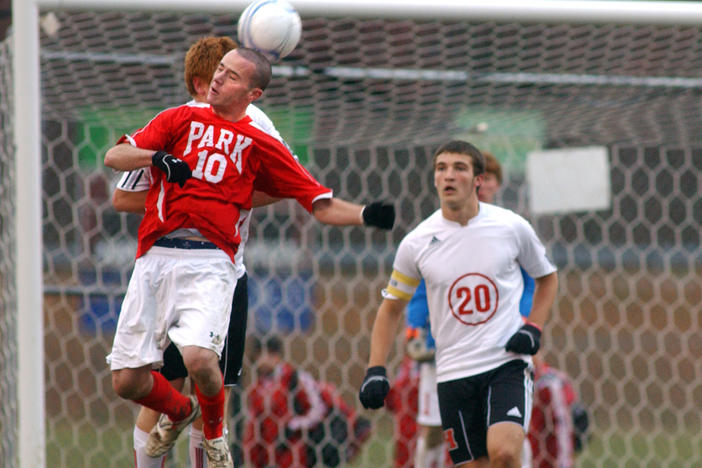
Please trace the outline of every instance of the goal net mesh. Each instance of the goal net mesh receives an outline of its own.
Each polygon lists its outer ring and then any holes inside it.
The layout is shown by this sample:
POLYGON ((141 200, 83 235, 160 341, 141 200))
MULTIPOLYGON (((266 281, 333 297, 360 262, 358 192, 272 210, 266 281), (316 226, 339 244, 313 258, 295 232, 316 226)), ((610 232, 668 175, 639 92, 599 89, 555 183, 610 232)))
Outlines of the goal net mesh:
MULTIPOLYGON (((486 22, 354 18, 305 17, 301 45, 274 69, 274 79, 260 103, 308 169, 341 198, 363 203, 380 198, 394 203, 399 217, 391 234, 371 229, 323 227, 294 203, 285 201, 256 211, 246 255, 250 287, 248 337, 282 336, 286 358, 318 379, 336 384, 347 403, 372 420, 373 435, 349 466, 393 466, 394 439, 400 438, 390 413, 362 411, 356 397, 368 357, 371 324, 400 239, 438 206, 431 177, 431 154, 436 147, 450 138, 463 138, 496 155, 507 173, 496 203, 521 213, 532 222, 560 271, 560 289, 544 338, 545 359, 570 375, 591 417, 591 438, 576 462, 582 467, 702 467, 702 344, 701 283, 702 165, 702 27, 648 25, 486 22), (610 166, 611 208, 595 211, 537 215, 529 211, 525 158, 531 150, 605 145, 610 166)), ((99 466, 122 467, 132 465, 132 429, 137 407, 116 397, 105 360, 132 267, 139 216, 115 213, 109 200, 118 175, 101 164, 105 152, 121 134, 140 127, 159 110, 188 100, 182 76, 183 56, 190 44, 204 35, 234 35, 237 15, 43 11, 41 35, 43 262, 47 460, 55 467, 99 466)), ((7 41, 0 49, 0 273, 0 457, 10 468, 16 461, 17 376, 16 297, 14 279, 15 210, 14 183, 38 183, 13 178, 11 53, 7 41)), ((246 418, 246 398, 236 398, 230 422, 232 443, 237 447, 246 418)), ((389 371, 394 375, 402 358, 403 334, 399 332, 389 371)), ((184 435, 172 457, 181 467, 187 458, 184 435)), ((243 389, 252 383, 253 362, 246 354, 243 389)))

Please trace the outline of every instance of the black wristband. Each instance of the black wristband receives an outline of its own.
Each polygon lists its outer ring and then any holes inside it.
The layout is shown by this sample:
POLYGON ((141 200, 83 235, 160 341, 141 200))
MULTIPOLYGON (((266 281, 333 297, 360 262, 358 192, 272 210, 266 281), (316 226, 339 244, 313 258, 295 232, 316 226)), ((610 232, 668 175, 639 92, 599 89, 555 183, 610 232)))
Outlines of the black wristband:
POLYGON ((362 211, 362 216, 364 224, 368 226, 373 226, 387 230, 392 229, 395 219, 395 211, 393 206, 379 201, 375 201, 365 206, 362 211))
POLYGON ((386 372, 386 368, 383 366, 374 366, 369 368, 368 367, 366 374, 368 376, 378 376, 387 377, 386 372))
POLYGON ((164 157, 169 155, 170 154, 165 151, 161 150, 155 152, 152 156, 152 163, 153 165, 157 165, 157 161, 162 161, 164 157))

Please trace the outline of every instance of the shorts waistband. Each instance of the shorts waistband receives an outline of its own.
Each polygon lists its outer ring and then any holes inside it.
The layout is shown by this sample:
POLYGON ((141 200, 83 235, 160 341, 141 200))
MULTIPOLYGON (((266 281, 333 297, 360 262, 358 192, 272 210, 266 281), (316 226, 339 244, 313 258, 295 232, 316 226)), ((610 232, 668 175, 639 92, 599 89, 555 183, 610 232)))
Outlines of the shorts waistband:
POLYGON ((174 238, 162 237, 155 241, 153 245, 161 247, 183 249, 218 249, 218 247, 213 243, 206 241, 202 241, 179 238, 174 238))

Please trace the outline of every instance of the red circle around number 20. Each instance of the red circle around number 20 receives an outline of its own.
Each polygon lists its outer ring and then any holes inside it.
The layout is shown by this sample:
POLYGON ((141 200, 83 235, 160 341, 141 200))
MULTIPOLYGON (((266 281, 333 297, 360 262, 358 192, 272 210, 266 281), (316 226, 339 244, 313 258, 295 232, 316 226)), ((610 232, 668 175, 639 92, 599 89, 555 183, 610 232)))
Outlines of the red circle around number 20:
POLYGON ((482 324, 488 321, 495 313, 497 309, 499 297, 497 288, 494 282, 489 278, 479 273, 469 273, 458 278, 451 286, 449 293, 449 306, 454 317, 464 324, 473 326, 482 324))

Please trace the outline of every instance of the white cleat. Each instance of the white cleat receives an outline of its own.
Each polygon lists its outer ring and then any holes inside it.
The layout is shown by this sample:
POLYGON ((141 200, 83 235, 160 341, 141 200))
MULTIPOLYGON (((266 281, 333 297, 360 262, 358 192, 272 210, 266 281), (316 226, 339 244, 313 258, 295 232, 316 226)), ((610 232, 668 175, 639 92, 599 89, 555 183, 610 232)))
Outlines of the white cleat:
POLYGON ((190 398, 192 409, 191 413, 185 418, 178 422, 173 422, 164 414, 161 415, 157 423, 150 432, 145 449, 146 454, 151 457, 159 457, 168 452, 174 445, 181 431, 200 415, 200 408, 196 397, 191 395, 190 398))
POLYGON ((222 436, 211 440, 205 439, 204 442, 208 463, 208 468, 233 468, 233 460, 229 448, 227 440, 225 436, 222 436))

